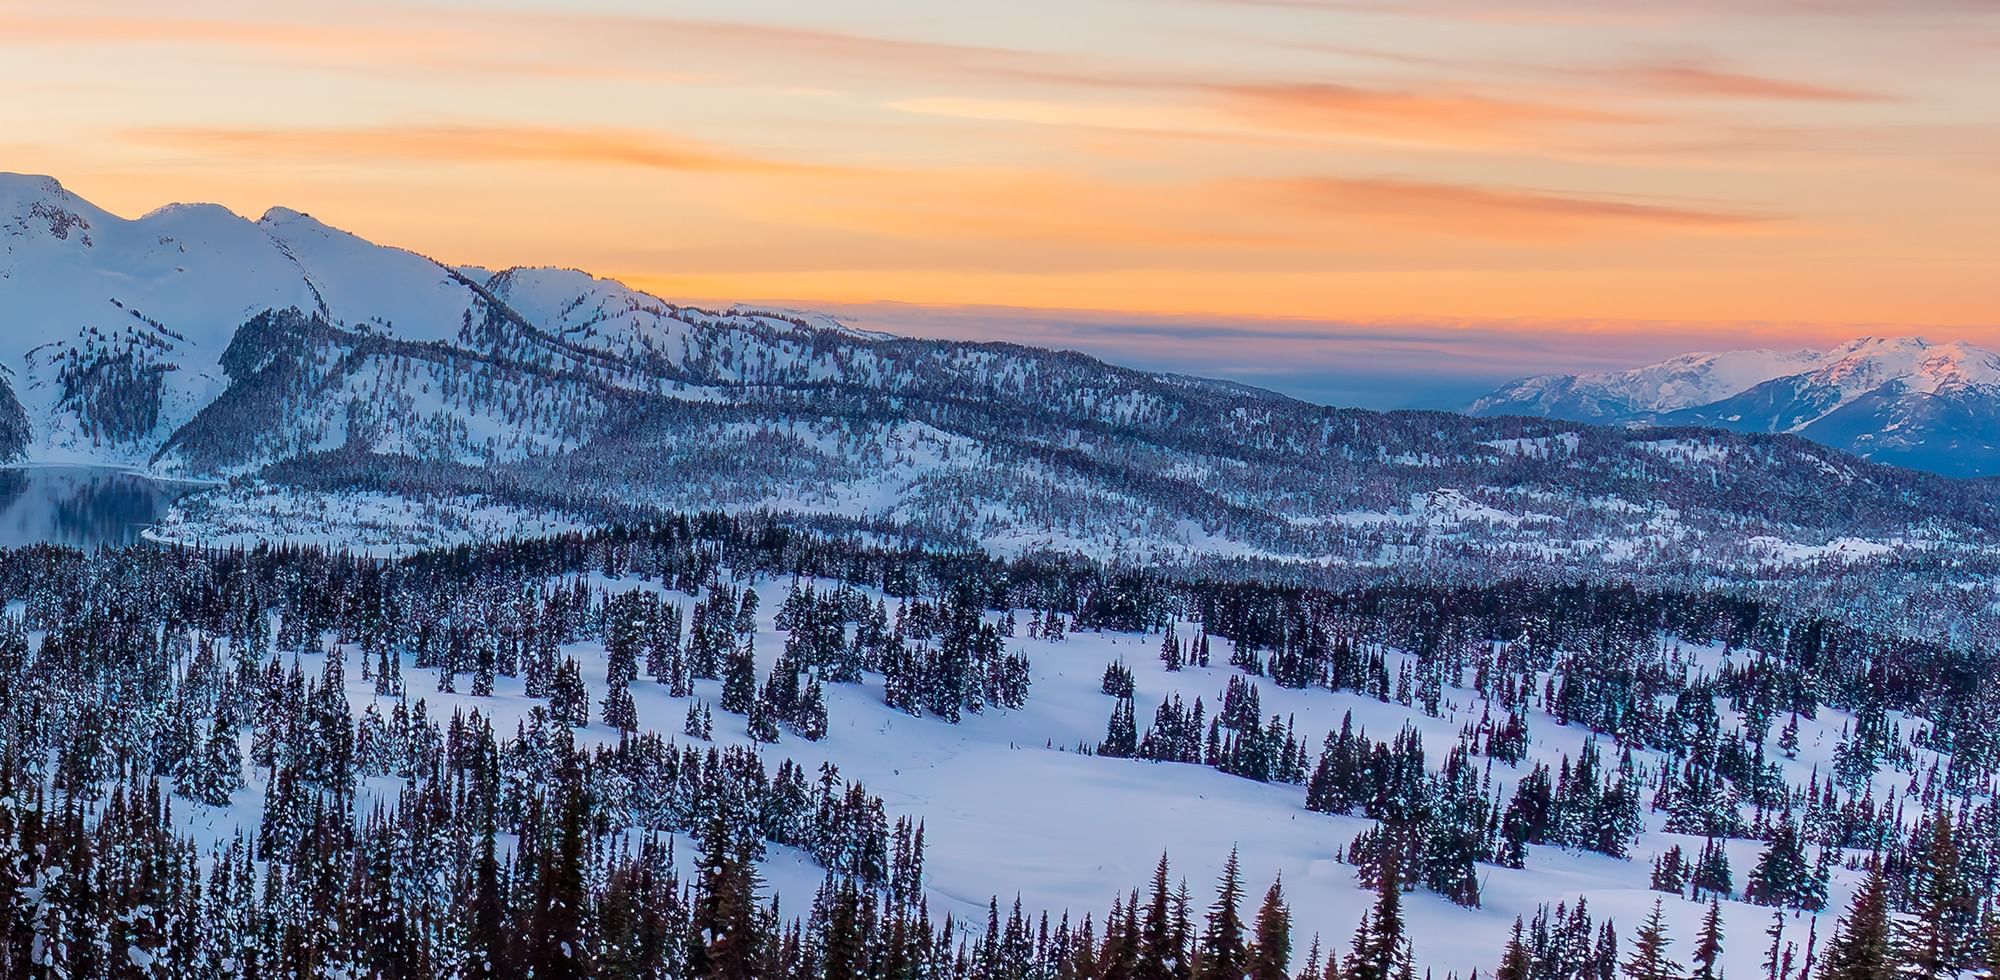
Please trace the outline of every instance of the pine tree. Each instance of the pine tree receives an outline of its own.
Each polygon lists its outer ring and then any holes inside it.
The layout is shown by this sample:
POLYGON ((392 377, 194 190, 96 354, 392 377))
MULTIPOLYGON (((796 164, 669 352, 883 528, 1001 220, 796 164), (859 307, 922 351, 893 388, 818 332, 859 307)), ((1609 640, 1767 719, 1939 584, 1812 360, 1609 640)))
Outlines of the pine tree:
POLYGON ((234 792, 244 786, 241 752, 237 735, 219 713, 212 720, 210 732, 197 757, 187 766, 179 789, 184 794, 211 806, 227 806, 234 792))
POLYGON ((1692 897, 1699 901, 1704 895, 1726 897, 1733 897, 1733 877, 1726 851, 1714 838, 1706 841, 1696 861, 1690 881, 1692 897))
POLYGON ((1404 922, 1400 904, 1402 885, 1398 858, 1394 848, 1383 848, 1376 876, 1376 901, 1372 909, 1365 913, 1344 971, 1345 980, 1400 980, 1411 972, 1412 953, 1404 934, 1404 922))
POLYGON ((1517 916, 1514 923, 1511 936, 1503 952, 1500 963, 1494 975, 1494 980, 1530 980, 1531 972, 1531 960, 1523 936, 1523 921, 1517 916))
POLYGON ((1889 903, 1889 885, 1878 860, 1870 859, 1868 876, 1856 893, 1827 947, 1822 963, 1820 980, 1892 980, 1896 975, 1896 955, 1891 927, 1889 903))
POLYGON ((635 701, 626 683, 618 683, 607 691, 603 704, 603 720, 606 725, 622 732, 631 733, 638 731, 638 720, 635 701))
POLYGON ((483 825, 470 894, 466 903, 469 923, 466 941, 465 973, 471 977, 499 977, 507 959, 506 936, 504 929, 505 902, 502 895, 494 824, 489 820, 483 825))
POLYGON ((1175 980, 1184 960, 1184 947, 1180 946, 1174 929, 1172 897, 1169 892, 1169 867, 1167 857, 1163 852, 1150 883, 1148 900, 1138 934, 1138 947, 1133 980, 1175 980))
POLYGON ((1786 759, 1797 759, 1800 747, 1799 736, 1799 717, 1797 711, 1793 711, 1790 715, 1789 720, 1780 733, 1778 745, 1786 759))
POLYGON ((1773 911, 1771 925, 1764 931, 1770 940, 1762 964, 1766 980, 1787 980, 1785 966, 1789 959, 1784 942, 1785 915, 1782 910, 1773 911))
POLYGON ((1633 952, 1622 968, 1624 975, 1632 980, 1677 980, 1681 975, 1681 965, 1669 957, 1666 951, 1672 942, 1664 926, 1662 900, 1656 899, 1654 907, 1647 920, 1634 935, 1633 952))
POLYGON ((1898 921, 1897 938, 1903 961, 1902 976, 1915 978, 1942 978, 1954 975, 1964 963, 1967 943, 1977 926, 1977 905, 1962 878, 1961 860, 1950 815, 1941 811, 1932 822, 1930 839, 1921 856, 1908 908, 1909 915, 1898 921))
POLYGON ((826 737, 830 725, 823 686, 816 676, 807 686, 795 711, 794 730, 803 738, 809 741, 818 741, 826 737))
POLYGON ((739 838, 719 809, 712 816, 703 834, 689 941, 688 977, 706 980, 757 980, 763 976, 764 938, 756 903, 757 878, 754 862, 741 848, 739 838))
POLYGON ((719 704, 722 709, 733 713, 746 714, 750 712, 752 703, 757 697, 756 665, 750 643, 746 641, 730 645, 723 664, 723 686, 719 704))
POLYGON ((1242 885, 1237 850, 1232 848, 1217 886, 1217 896, 1208 913, 1206 930, 1202 938, 1200 956, 1200 975, 1203 980, 1242 980, 1246 975, 1248 963, 1241 916, 1242 885))
POLYGON ((589 725, 589 702, 588 693, 581 678, 580 667, 573 658, 564 658, 552 681, 550 691, 550 710, 555 716, 574 728, 583 728, 589 725))
POLYGON ((2000 980, 2000 911, 1990 907, 1982 917, 1979 934, 1980 938, 1980 953, 1977 959, 1977 968, 1974 972, 1974 980, 2000 980))
POLYGON ((1135 754, 1137 746, 1136 722, 1133 702, 1130 695, 1118 698, 1107 724, 1106 739, 1098 745, 1098 755, 1115 758, 1130 758, 1135 754))
POLYGON ((588 899, 585 876, 588 842, 586 825, 588 804, 581 774, 572 764, 563 771, 557 787, 560 821, 548 862, 540 867, 538 885, 527 928, 519 936, 528 945, 516 961, 526 964, 536 979, 565 980, 591 977, 592 969, 585 940, 588 899))
POLYGON ((1723 932, 1721 927, 1719 899, 1711 899, 1696 941, 1693 953, 1694 970, 1690 980, 1720 980, 1718 962, 1722 953, 1723 932))
POLYGON ((1751 902, 1762 905, 1798 909, 1808 909, 1812 887, 1813 868, 1807 861, 1800 842, 1796 825, 1788 814, 1779 821, 1766 849, 1746 883, 1745 896, 1751 902))
POLYGON ((775 710, 762 698, 753 698, 749 706, 746 724, 746 732, 754 741, 762 743, 775 743, 780 739, 780 733, 775 710))
POLYGON ((1328 980, 1322 965, 1323 956, 1319 933, 1314 933, 1309 945, 1305 964, 1291 980, 1328 980))
POLYGON ((1260 907, 1254 928, 1254 939, 1249 948, 1249 980, 1286 980, 1291 948, 1290 928, 1290 912, 1283 899, 1281 881, 1273 881, 1260 907))

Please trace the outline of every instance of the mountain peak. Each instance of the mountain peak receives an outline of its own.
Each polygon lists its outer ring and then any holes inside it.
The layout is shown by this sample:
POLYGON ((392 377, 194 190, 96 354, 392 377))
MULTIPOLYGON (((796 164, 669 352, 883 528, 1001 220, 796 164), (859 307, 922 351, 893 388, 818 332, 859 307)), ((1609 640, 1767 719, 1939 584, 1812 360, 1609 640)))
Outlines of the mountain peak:
POLYGON ((92 243, 89 232, 93 225, 113 217, 71 194, 56 178, 42 175, 0 173, 0 226, 19 232, 44 234, 49 238, 87 247, 92 243))
POLYGON ((66 199, 70 194, 57 179, 51 176, 0 171, 0 201, 8 201, 34 199, 66 199))
POLYGON ((258 220, 258 224, 269 227, 298 223, 306 223, 326 227, 323 222, 319 221, 310 214, 283 206, 271 206, 258 220))
POLYGON ((1972 431, 2000 413, 2000 355, 1964 341, 1937 342, 1921 336, 1862 336, 1825 350, 1778 354, 1764 350, 1688 355, 1621 372, 1529 378, 1506 386, 1474 402, 1466 411, 1476 415, 1529 415, 1605 423, 1702 425, 1746 431, 1791 432, 1884 461, 1960 475, 2000 471, 2000 450, 1986 445, 1989 431, 1972 431))
POLYGON ((1929 349, 1933 345, 1927 338, 1916 335, 1889 337, 1863 336, 1837 346, 1826 352, 1827 357, 1836 358, 1858 354, 1877 354, 1929 349))
POLYGON ((146 222, 158 219, 175 220, 225 220, 231 223, 242 222, 242 217, 223 205, 204 202, 175 202, 160 206, 142 216, 139 221, 146 222))

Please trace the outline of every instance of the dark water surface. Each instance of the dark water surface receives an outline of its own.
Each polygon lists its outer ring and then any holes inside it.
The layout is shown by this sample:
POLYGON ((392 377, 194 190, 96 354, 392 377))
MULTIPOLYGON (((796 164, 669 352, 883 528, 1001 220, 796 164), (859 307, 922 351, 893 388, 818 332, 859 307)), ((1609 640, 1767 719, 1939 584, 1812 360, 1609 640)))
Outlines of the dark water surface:
POLYGON ((146 527, 158 521, 174 500, 201 487, 196 484, 160 481, 123 470, 82 466, 0 467, 0 547, 18 547, 42 542, 87 547, 136 543, 146 527))

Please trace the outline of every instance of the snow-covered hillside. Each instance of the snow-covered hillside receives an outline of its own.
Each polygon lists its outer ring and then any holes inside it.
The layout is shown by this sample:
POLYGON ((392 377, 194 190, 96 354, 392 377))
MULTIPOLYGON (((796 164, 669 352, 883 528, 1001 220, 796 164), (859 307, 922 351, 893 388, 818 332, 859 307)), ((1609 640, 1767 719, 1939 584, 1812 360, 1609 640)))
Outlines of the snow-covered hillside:
MULTIPOLYGON (((1373 587, 1343 594, 1256 583, 1192 582, 1077 563, 1019 564, 876 550, 756 524, 571 535, 374 564, 314 551, 0 554, 0 760, 12 792, 0 797, 0 873, 0 911, 19 912, 20 931, 0 934, 0 957, 29 936, 61 965, 124 951, 223 959, 211 976, 240 976, 247 956, 365 972, 421 941, 441 976, 496 935, 530 946, 549 935, 546 893, 568 868, 576 875, 575 942, 609 958, 631 928, 612 884, 634 858, 689 885, 697 923, 722 842, 748 835, 765 883, 755 899, 825 927, 827 877, 890 892, 919 878, 926 922, 979 956, 988 908, 1097 920, 1168 857, 1198 922, 1230 853, 1240 860, 1246 920, 1267 883, 1282 881, 1296 966, 1311 945, 1340 958, 1379 894, 1370 876, 1403 867, 1401 949, 1436 976, 1490 975, 1520 921, 1545 932, 1558 908, 1612 930, 1620 963, 1658 902, 1663 929, 1690 947, 1712 902, 1725 940, 1717 967, 1755 976, 1773 945, 1794 958, 1784 980, 1814 972, 1877 851, 1889 864, 1896 910, 1943 908, 1925 888, 1942 820, 1957 829, 1951 884, 1977 909, 2000 874, 1990 732, 1994 665, 1968 648, 1911 642, 1707 594, 1638 594, 1612 587, 1373 587), (100 799, 103 818, 69 844, 19 849, 76 798, 100 799), (886 868, 891 825, 922 828, 921 872, 886 868), (210 892, 126 888, 136 874, 217 880, 210 892), (78 892, 64 875, 88 860, 99 892, 78 892), (471 912, 481 893, 502 909, 490 933, 471 912), (1392 861, 1368 850, 1387 838, 1410 854, 1392 861), (161 842, 152 819, 186 839, 161 842)), ((1559 936, 1540 977, 1578 977, 1588 953, 1559 936)), ((646 901, 657 914, 691 914, 672 883, 646 901)), ((1961 935, 1951 963, 1987 955, 1961 935)))
MULTIPOLYGON (((891 814, 925 821, 931 914, 981 924, 990 897, 1019 898, 1030 910, 1102 910, 1125 889, 1146 881, 1163 852, 1202 898, 1233 848, 1254 887, 1282 878, 1296 923, 1299 955, 1315 932, 1329 949, 1342 949, 1373 896, 1341 856, 1372 820, 1306 811, 1301 786, 1246 781, 1203 766, 1096 757, 1077 750, 1098 745, 1114 701, 1099 689, 1105 664, 1123 661, 1135 672, 1135 707, 1142 724, 1168 698, 1219 704, 1228 678, 1238 676, 1227 641, 1215 641, 1212 666, 1167 671, 1158 658, 1163 633, 1078 632, 1056 641, 1017 636, 1008 645, 1034 662, 1031 700, 1021 711, 992 710, 957 723, 909 715, 884 705, 880 678, 828 688, 829 735, 819 743, 788 737, 768 747, 749 739, 738 716, 716 715, 715 741, 757 749, 771 765, 786 756, 813 773, 827 761, 885 798, 891 814)), ((1517 916, 1532 920, 1539 906, 1585 899, 1593 913, 1627 931, 1643 922, 1659 893, 1649 888, 1653 860, 1675 845, 1692 856, 1705 842, 1699 835, 1663 833, 1665 814, 1652 813, 1642 842, 1625 858, 1537 847, 1523 869, 1481 867, 1482 907, 1471 910, 1422 892, 1405 900, 1418 968, 1464 975, 1490 972, 1517 916)), ((1413 724, 1432 759, 1446 758, 1464 728, 1505 709, 1462 686, 1446 688, 1441 716, 1353 692, 1291 691, 1259 679, 1263 710, 1293 721, 1306 744, 1315 747, 1346 720, 1381 739, 1413 724)), ((437 693, 434 677, 411 670, 406 696, 427 701, 432 718, 479 710, 500 731, 513 731, 532 704, 517 679, 500 678, 492 698, 437 693)), ((1538 761, 1554 768, 1597 736, 1536 710, 1529 715, 1532 744, 1523 762, 1494 766, 1491 777, 1510 788, 1538 761)), ((1754 976, 1773 910, 1736 900, 1723 905, 1731 974, 1754 976)), ((693 698, 670 698, 663 686, 641 682, 633 688, 640 728, 678 738, 690 700, 716 704, 721 682, 697 681, 693 698)), ((1803 786, 1816 770, 1826 772, 1850 715, 1830 710, 1801 727, 1799 758, 1780 761, 1787 782, 1803 786)), ((812 896, 824 871, 790 849, 780 849, 763 866, 771 891, 793 904, 812 896)), ((760 584, 760 676, 770 673, 787 635, 774 621, 793 582, 781 579, 760 584)), ((216 841, 263 809, 260 795, 247 789, 229 810, 191 809, 187 818, 203 839, 216 841)), ((1825 936, 1849 901, 1859 876, 1841 868, 1828 889, 1830 907, 1816 927, 1825 936)), ((1665 895, 1673 934, 1692 940, 1706 905, 1665 895)), ((607 669, 600 642, 565 647, 593 684, 607 669)), ((591 576, 587 585, 613 594, 637 589, 687 603, 653 582, 591 576)), ((1718 646, 1681 650, 1684 665, 1712 672, 1729 660, 1718 646)), ((1762 842, 1728 841, 1729 860, 1740 876, 1756 865, 1762 842)), ((369 681, 350 677, 347 691, 358 712, 377 700, 369 681)), ((579 744, 613 745, 619 733, 601 723, 577 734, 579 744)), ((1815 915, 1787 914, 1787 935, 1802 946, 1815 915)), ((1875 789, 1885 799, 1900 788, 1899 776, 1885 771, 1875 789)), ((322 670, 323 657, 308 655, 299 661, 309 677, 322 670)), ((692 871, 695 842, 683 836, 684 871, 692 871)), ((1725 728, 1743 723, 1725 704, 1719 704, 1725 728)), ((1181 623, 1181 636, 1199 632, 1199 625, 1181 623)), ((828 591, 836 583, 804 583, 828 591)))

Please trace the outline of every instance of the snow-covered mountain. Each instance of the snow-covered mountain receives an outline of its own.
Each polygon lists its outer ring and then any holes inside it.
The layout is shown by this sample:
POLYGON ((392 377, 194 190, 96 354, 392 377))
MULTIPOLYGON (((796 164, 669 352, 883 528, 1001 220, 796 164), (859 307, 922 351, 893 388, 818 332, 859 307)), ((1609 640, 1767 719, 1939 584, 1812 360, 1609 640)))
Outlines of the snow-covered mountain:
MULTIPOLYGON (((75 196, 50 177, 0 174, 0 407, 0 457, 152 465, 173 434, 231 387, 223 357, 242 326, 262 313, 291 310, 346 335, 444 347, 466 341, 477 314, 483 336, 493 340, 500 295, 509 314, 526 313, 556 347, 579 345, 625 356, 637 346, 685 357, 689 319, 654 298, 570 270, 452 268, 406 250, 376 245, 290 209, 274 208, 254 222, 215 205, 170 204, 136 219, 121 218, 75 196)), ((702 322, 765 330, 795 326, 773 317, 703 314, 702 322)))
MULTIPOLYGON (((680 512, 777 512, 813 526, 1013 554, 1049 548, 1104 556, 1307 563, 1327 573, 1457 576, 1732 576, 1735 581, 1863 589, 1863 598, 1894 593, 1881 578, 1815 576, 1814 563, 1873 561, 1890 570, 1905 549, 1954 549, 1972 568, 2000 554, 2000 502, 1989 489, 1868 462, 1788 436, 1588 426, 1566 421, 1327 408, 1232 383, 1121 368, 1069 351, 879 336, 810 313, 684 307, 573 269, 459 267, 363 240, 285 208, 251 221, 214 206, 171 206, 131 220, 89 205, 46 177, 0 177, 0 460, 106 462, 172 475, 240 479, 231 488, 189 499, 158 533, 198 541, 281 536, 382 544, 446 541, 680 512)), ((1801 354, 1686 361, 1654 377, 1649 411, 1677 411, 1809 362, 1867 395, 1872 374, 1801 354)), ((1912 588, 1944 587, 1897 570, 1912 588)))
POLYGON ((1533 377, 1512 383, 1474 402, 1467 411, 1480 416, 1525 415, 1607 423, 1711 426, 1739 431, 1793 433, 1876 460, 1958 476, 1991 475, 2000 471, 2000 354, 1961 342, 1940 343, 1911 338, 1861 338, 1826 351, 1693 353, 1621 373, 1533 377))

